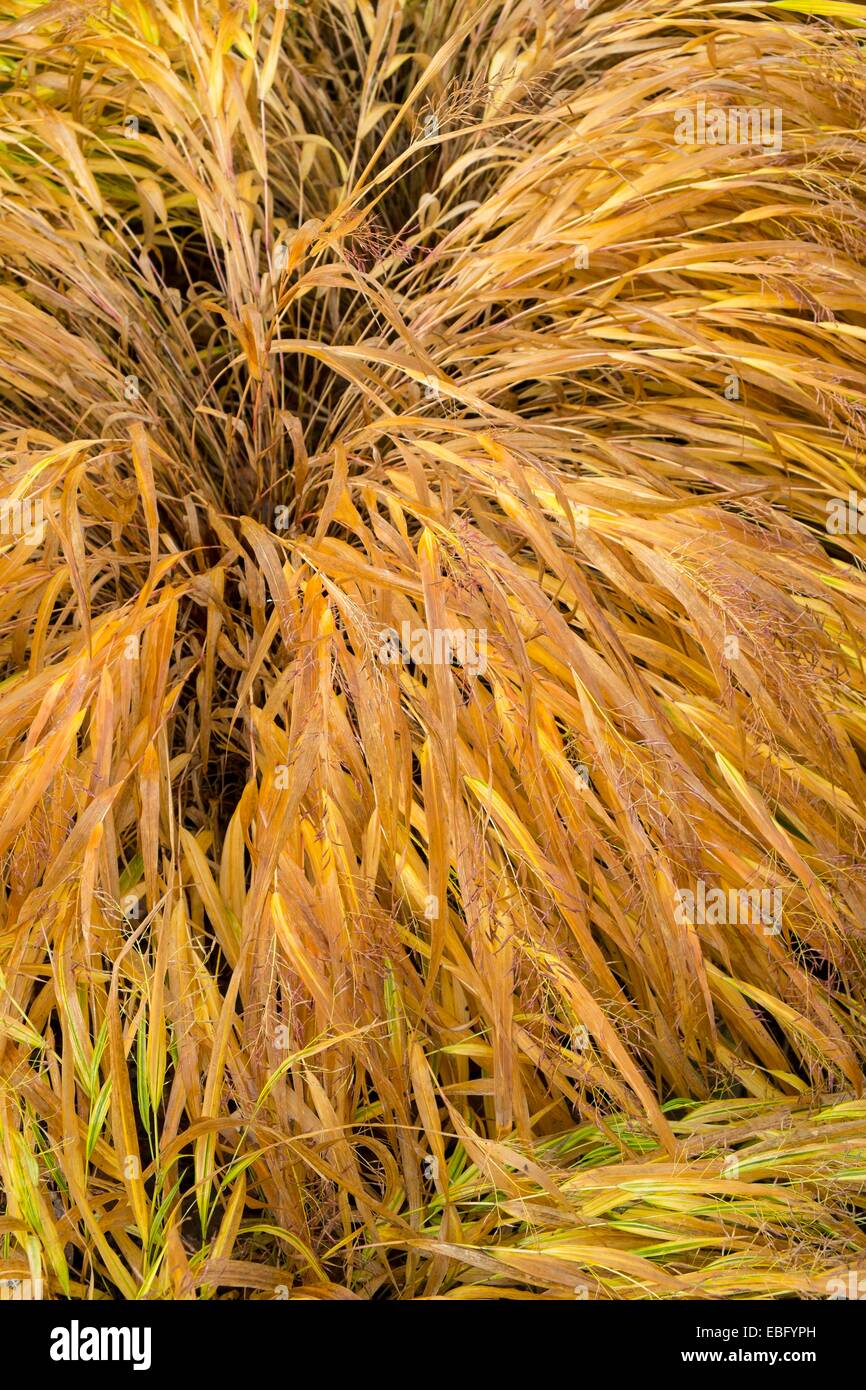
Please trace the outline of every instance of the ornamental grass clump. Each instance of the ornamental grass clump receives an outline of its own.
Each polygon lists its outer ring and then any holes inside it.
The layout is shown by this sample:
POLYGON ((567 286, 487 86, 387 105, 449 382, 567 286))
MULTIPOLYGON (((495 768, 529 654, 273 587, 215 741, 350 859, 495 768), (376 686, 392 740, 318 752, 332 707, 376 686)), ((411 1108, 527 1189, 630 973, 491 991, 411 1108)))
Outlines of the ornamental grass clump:
POLYGON ((866 522, 860 527, 866 428, 866 32, 861 4, 502 0, 164 0, 45 4, 0 1, 0 1277, 60 1298, 545 1299, 826 1298, 865 1266, 866 522))

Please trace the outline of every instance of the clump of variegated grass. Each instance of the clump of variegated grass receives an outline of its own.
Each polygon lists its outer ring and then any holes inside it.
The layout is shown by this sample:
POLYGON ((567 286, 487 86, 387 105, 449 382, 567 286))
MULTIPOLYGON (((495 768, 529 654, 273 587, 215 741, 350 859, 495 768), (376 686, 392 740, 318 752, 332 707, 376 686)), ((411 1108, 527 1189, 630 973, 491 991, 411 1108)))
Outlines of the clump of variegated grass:
POLYGON ((0 0, 0 416, 4 499, 42 504, 46 536, 1 538, 0 857, 2 1277, 43 1277, 51 1296, 734 1297, 825 1296, 830 1278, 863 1264, 863 751, 865 740, 863 537, 825 533, 826 501, 859 486, 863 443, 864 96, 860 6, 835 5, 833 24, 808 22, 798 5, 589 8, 316 0, 286 9, 164 3, 46 9, 0 0), (782 109, 783 149, 676 144, 674 113, 697 102, 782 109), (675 891, 700 879, 725 889, 780 889, 783 930, 680 922, 675 891), (486 669, 381 662, 382 636, 404 627, 485 635, 486 669))

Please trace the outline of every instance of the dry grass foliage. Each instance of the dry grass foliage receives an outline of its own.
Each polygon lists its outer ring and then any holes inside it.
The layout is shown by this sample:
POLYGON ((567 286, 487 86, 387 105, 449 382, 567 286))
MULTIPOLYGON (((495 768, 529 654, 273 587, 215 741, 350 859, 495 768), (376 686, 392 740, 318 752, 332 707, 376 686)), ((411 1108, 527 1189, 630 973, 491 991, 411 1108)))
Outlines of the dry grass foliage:
POLYGON ((45 533, 0 535, 0 1279, 42 1278, 48 1297, 524 1299, 826 1296, 828 1277, 866 1262, 864 1061, 866 874, 866 540, 826 535, 826 502, 861 485, 866 431, 866 86, 861 5, 790 0, 775 4, 430 0, 162 0, 77 3, 0 1, 0 428, 4 517, 41 509, 45 533), (675 142, 675 111, 703 102, 782 111, 782 149, 675 142), (700 879, 712 887, 782 891, 783 929, 679 921, 675 891, 700 879), (484 660, 380 659, 390 629, 483 640, 484 660))

